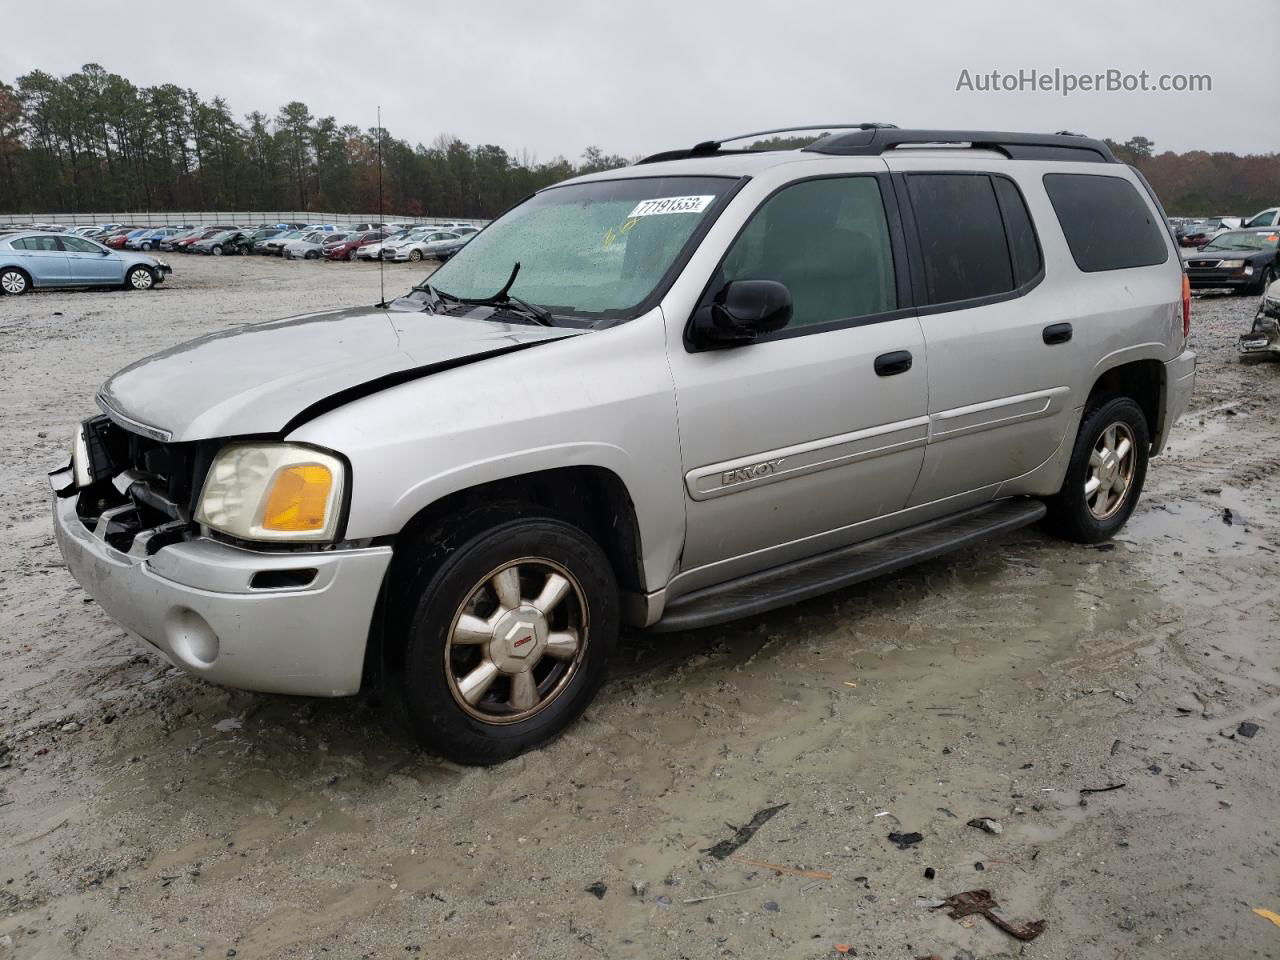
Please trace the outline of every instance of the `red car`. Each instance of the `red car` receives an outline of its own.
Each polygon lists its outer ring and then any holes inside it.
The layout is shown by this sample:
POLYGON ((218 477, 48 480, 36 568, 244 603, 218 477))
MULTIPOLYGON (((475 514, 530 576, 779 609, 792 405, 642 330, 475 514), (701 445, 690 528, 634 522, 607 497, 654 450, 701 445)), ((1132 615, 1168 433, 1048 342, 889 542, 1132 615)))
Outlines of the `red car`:
POLYGON ((100 241, 111 249, 123 249, 125 241, 133 234, 144 228, 129 228, 119 230, 100 241))
POLYGON ((174 249, 177 251, 187 253, 191 252, 192 245, 201 240, 209 238, 230 229, 237 229, 233 226, 229 227, 220 225, 218 226, 210 227, 195 235, 187 235, 174 242, 174 249))
POLYGON ((324 254, 327 259, 353 261, 356 257, 356 250, 361 246, 382 240, 390 235, 385 231, 377 230, 347 234, 341 241, 324 245, 324 254))

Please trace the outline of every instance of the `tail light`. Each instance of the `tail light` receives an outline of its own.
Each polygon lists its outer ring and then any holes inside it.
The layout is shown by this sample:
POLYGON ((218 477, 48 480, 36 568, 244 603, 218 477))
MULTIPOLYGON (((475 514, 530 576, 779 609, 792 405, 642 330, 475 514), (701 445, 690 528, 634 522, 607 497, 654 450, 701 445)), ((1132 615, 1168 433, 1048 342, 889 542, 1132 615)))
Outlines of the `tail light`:
POLYGON ((1190 329, 1191 301, 1191 289, 1188 275, 1184 273, 1182 279, 1182 307, 1183 329, 1184 340, 1189 337, 1190 329))

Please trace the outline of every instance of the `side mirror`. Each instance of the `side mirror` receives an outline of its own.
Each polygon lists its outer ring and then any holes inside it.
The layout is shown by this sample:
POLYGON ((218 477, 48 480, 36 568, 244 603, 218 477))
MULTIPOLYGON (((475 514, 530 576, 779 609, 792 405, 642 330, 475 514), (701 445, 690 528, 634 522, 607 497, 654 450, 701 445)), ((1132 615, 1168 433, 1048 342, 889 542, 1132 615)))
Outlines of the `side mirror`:
POLYGON ((695 342, 706 347, 723 347, 750 343, 760 335, 774 332, 786 326, 792 318, 793 304, 790 292, 784 284, 770 280, 739 280, 727 283, 711 302, 700 307, 694 315, 692 333, 695 342))

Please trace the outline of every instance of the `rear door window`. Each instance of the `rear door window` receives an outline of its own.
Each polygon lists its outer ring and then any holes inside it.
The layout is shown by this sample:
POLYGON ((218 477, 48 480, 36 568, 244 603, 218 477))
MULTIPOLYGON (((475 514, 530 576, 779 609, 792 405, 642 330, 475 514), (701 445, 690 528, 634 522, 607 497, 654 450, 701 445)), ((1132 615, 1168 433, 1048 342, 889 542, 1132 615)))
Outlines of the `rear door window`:
MULTIPOLYGON (((992 176, 984 174, 948 173, 907 175, 908 191, 921 246, 927 302, 931 304, 941 304, 988 297, 1008 293, 1017 287, 1009 240, 992 176)), ((1035 237, 1023 209, 1025 222, 1020 229, 1025 247, 1028 230, 1035 237)), ((1036 262, 1039 257, 1038 246, 1033 254, 1036 262)))
POLYGON ((1169 256, 1164 233, 1153 211, 1129 181, 1120 177, 1088 174, 1045 174, 1043 182, 1062 228, 1076 265, 1084 272, 1095 272, 1163 264, 1169 256))

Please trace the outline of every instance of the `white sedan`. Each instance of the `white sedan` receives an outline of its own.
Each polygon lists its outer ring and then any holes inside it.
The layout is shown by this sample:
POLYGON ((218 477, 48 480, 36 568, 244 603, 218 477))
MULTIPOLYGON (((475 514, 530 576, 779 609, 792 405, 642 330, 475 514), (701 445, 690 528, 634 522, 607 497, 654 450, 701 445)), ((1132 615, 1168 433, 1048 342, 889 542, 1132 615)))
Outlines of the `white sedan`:
POLYGON ((282 254, 285 259, 306 259, 310 260, 319 259, 323 256, 323 248, 325 244, 339 241, 347 235, 340 232, 332 232, 314 231, 299 239, 290 241, 283 246, 282 254))

